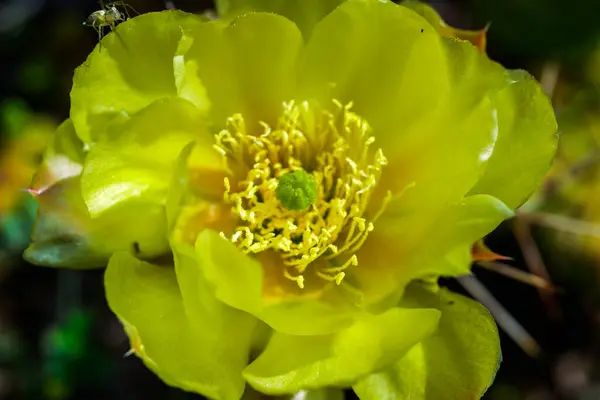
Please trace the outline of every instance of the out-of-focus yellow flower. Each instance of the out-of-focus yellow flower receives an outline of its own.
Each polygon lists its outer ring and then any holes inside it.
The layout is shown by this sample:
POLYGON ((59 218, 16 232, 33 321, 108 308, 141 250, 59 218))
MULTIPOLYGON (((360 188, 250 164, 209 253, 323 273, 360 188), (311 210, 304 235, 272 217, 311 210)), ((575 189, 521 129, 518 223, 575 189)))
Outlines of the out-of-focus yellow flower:
POLYGON ((51 118, 30 113, 16 103, 5 102, 1 111, 5 120, 20 119, 20 123, 14 124, 5 123, 5 134, 0 145, 0 216, 9 213, 22 201, 25 189, 29 187, 32 178, 38 166, 44 150, 56 128, 56 124, 51 118))

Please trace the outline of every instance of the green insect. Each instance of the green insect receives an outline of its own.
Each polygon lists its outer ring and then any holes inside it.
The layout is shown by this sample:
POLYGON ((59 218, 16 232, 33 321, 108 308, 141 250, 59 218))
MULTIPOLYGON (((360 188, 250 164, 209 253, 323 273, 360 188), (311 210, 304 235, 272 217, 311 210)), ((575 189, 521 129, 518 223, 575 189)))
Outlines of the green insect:
POLYGON ((122 22, 130 18, 129 10, 133 11, 134 13, 139 14, 133 7, 121 1, 112 2, 105 5, 100 0, 101 9, 93 12, 89 16, 82 24, 85 26, 90 26, 95 29, 98 34, 98 39, 100 43, 105 34, 104 31, 107 26, 112 32, 118 23, 122 22))

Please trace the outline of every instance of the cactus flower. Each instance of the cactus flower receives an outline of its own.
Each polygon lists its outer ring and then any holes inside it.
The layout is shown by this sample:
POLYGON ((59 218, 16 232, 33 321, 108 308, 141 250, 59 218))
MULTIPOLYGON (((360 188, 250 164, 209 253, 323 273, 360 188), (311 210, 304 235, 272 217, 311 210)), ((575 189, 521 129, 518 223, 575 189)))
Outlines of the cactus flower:
POLYGON ((530 195, 549 166, 556 143, 553 109, 537 83, 524 71, 508 71, 490 60, 468 41, 444 37, 414 10, 387 1, 351 0, 344 2, 314 2, 316 13, 298 2, 254 1, 238 14, 234 2, 220 2, 222 20, 208 21, 176 10, 141 15, 120 24, 74 73, 70 119, 59 129, 31 188, 41 208, 26 258, 37 264, 73 267, 106 267, 105 282, 107 301, 130 337, 133 352, 166 383, 216 399, 240 399, 248 385, 265 394, 282 395, 327 387, 353 387, 360 398, 477 399, 490 385, 501 357, 495 324, 485 309, 473 301, 437 287, 437 277, 469 274, 473 245, 505 219, 530 195))

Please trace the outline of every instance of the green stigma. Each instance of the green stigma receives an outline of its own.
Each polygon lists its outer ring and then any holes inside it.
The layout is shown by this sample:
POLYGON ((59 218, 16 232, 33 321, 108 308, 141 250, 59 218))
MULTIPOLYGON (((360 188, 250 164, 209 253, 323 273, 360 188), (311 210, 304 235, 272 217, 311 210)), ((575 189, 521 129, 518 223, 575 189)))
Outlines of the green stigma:
POLYGON ((316 201, 317 197, 317 184, 313 177, 303 170, 296 170, 280 177, 276 191, 276 196, 282 206, 290 210, 299 211, 306 210, 310 205, 316 201))

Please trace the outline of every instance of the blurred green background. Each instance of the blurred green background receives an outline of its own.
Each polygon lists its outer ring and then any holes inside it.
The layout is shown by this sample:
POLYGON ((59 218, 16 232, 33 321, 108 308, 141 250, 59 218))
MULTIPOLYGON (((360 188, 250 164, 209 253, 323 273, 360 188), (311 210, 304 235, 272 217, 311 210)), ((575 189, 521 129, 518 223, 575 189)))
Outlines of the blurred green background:
MULTIPOLYGON (((520 271, 540 275, 548 288, 550 281, 554 290, 538 290, 532 285, 502 276, 488 268, 475 267, 475 276, 530 335, 518 334, 516 341, 502 331, 504 359, 496 381, 484 398, 491 400, 600 399, 600 22, 600 0, 460 0, 428 2, 454 27, 477 30, 490 24, 487 34, 487 55, 509 68, 525 68, 537 77, 553 101, 560 125, 561 141, 557 159, 545 183, 514 220, 506 222, 485 240, 494 252, 513 258, 505 263, 520 271)), ((123 358, 129 346, 118 322, 107 308, 102 287, 102 271, 67 271, 30 266, 21 259, 35 215, 35 205, 26 190, 49 135, 68 115, 72 73, 97 43, 96 32, 81 25, 88 15, 101 7, 96 0, 4 0, 0 2, 0 300, 0 399, 191 399, 199 397, 165 386, 134 357, 123 358)), ((141 13, 166 9, 169 5, 189 12, 200 13, 213 8, 212 1, 196 0, 129 0, 129 4, 141 13)), ((443 282, 455 290, 467 293, 456 281, 443 282)), ((533 283, 538 282, 528 274, 523 280, 533 283)))

